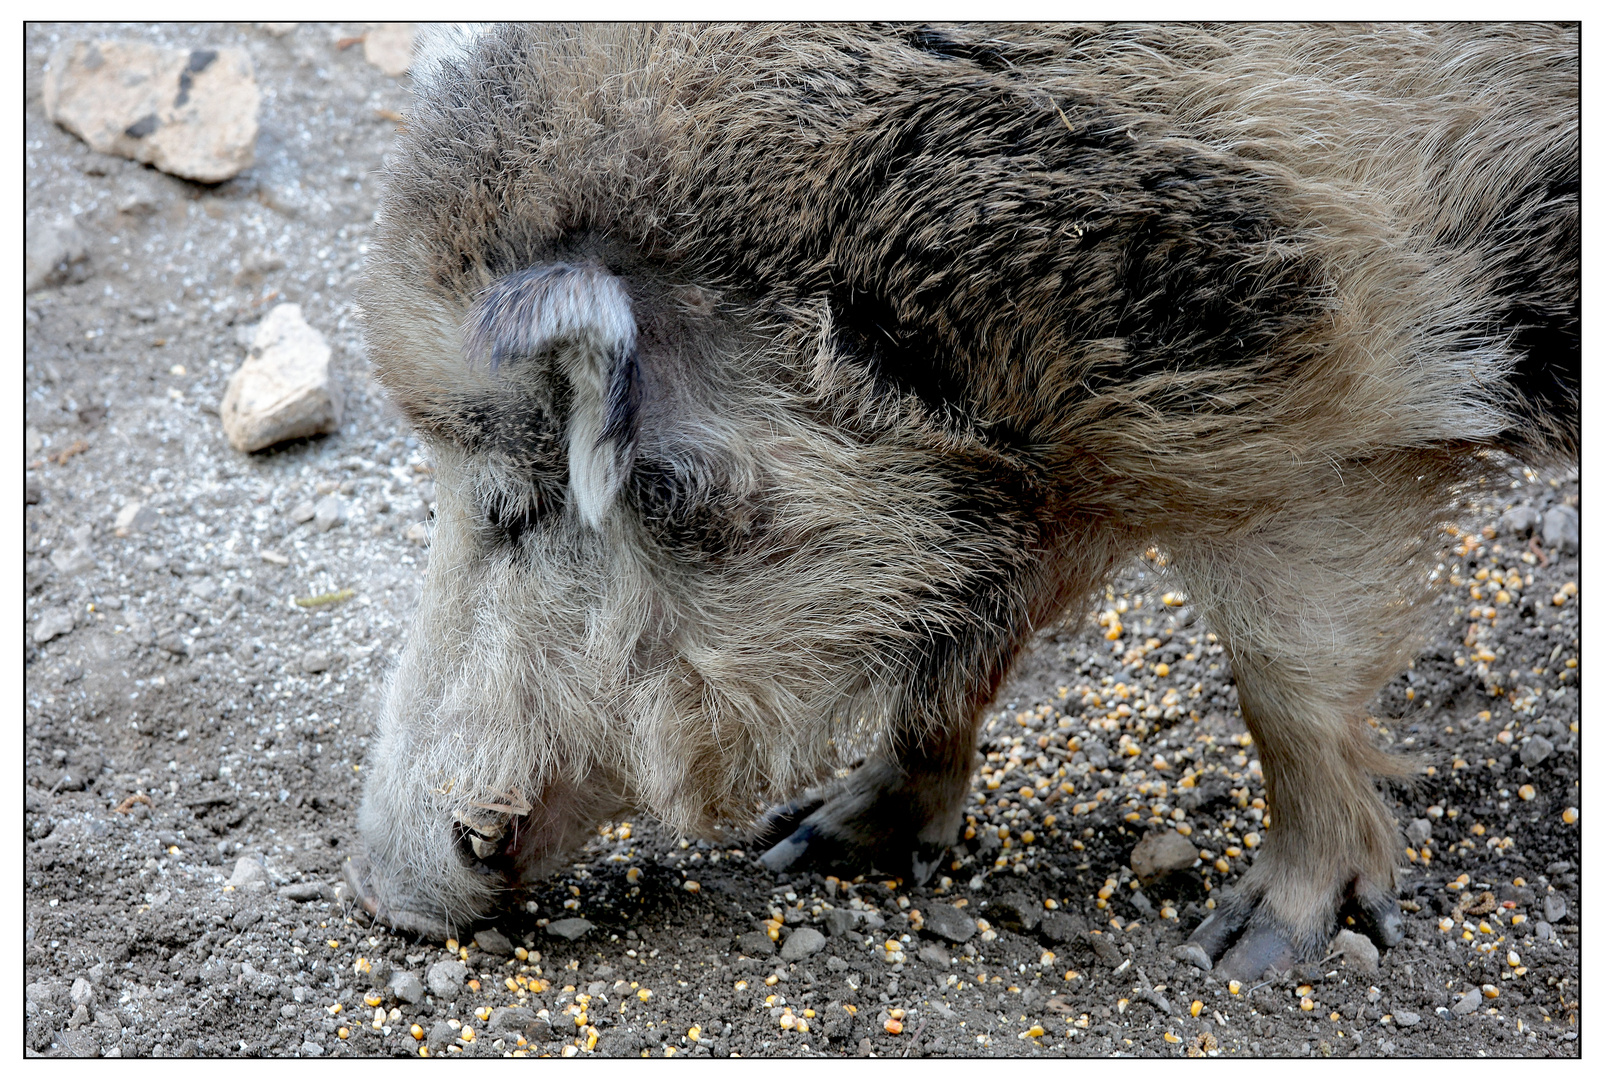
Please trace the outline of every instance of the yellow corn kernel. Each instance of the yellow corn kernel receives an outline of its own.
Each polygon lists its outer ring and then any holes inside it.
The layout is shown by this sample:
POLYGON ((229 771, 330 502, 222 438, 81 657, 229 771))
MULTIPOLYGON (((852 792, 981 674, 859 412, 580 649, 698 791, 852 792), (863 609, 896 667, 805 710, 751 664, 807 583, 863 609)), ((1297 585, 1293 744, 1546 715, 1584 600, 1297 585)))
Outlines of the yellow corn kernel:
POLYGON ((424 1029, 418 1024, 415 1023, 409 1027, 409 1033, 415 1040, 422 1041, 425 1037, 424 1029))
POLYGON ((1162 1036, 1167 1043, 1179 1043, 1182 1041, 1180 1037, 1168 1031, 1162 1036))
POLYGON ((1203 1008, 1203 1004, 1201 1000, 1195 1000, 1191 1003, 1190 1010, 1190 1015, 1194 1017, 1199 1016, 1203 1008))
POLYGON ((896 1018, 888 1018, 883 1026, 885 1031, 889 1034, 896 1035, 901 1034, 903 1030, 903 1026, 902 1021, 896 1018))
POLYGON ((1573 807, 1568 807, 1563 810, 1561 817, 1564 823, 1570 825, 1575 824, 1579 817, 1579 812, 1577 808, 1573 807))

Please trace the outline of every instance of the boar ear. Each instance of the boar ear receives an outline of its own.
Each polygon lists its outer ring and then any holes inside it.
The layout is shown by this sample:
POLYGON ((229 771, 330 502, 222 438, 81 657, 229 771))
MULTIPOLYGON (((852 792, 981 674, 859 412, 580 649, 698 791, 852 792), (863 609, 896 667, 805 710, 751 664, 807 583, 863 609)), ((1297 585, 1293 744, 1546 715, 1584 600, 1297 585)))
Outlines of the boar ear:
POLYGON ((553 354, 572 388, 568 425, 570 488, 581 515, 594 529, 611 506, 634 460, 639 383, 635 321, 627 292, 617 277, 599 268, 553 264, 522 270, 498 280, 477 297, 465 327, 465 345, 470 359, 485 358, 493 370, 511 358, 553 354))

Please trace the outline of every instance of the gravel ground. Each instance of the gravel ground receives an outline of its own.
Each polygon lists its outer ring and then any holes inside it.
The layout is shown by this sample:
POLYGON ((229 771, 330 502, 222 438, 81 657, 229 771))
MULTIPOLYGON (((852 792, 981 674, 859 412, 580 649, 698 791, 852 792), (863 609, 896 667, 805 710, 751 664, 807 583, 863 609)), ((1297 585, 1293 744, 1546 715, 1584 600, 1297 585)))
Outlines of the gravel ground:
POLYGON ((646 820, 614 824, 491 932, 465 943, 418 943, 361 925, 337 899, 375 702, 402 640, 428 555, 419 529, 433 494, 428 459, 369 380, 349 290, 372 222, 373 181, 410 91, 338 44, 364 27, 302 25, 281 37, 252 26, 34 27, 26 31, 26 206, 30 223, 72 214, 89 243, 85 278, 26 297, 25 1037, 28 1054, 71 1056, 622 1055, 930 1055, 1577 1056, 1579 1044, 1578 556, 1516 536, 1506 509, 1578 504, 1576 475, 1511 472, 1510 488, 1475 492, 1445 560, 1430 647, 1373 705, 1382 741, 1419 753, 1424 775, 1393 798, 1410 843, 1403 885, 1408 937, 1371 973, 1359 954, 1236 992, 1170 955, 1251 858, 1263 826, 1263 784, 1218 645, 1149 561, 1136 564, 1107 595, 1095 625, 1059 627, 1038 639, 988 720, 966 843, 933 887, 767 876, 738 842, 680 841, 646 820), (45 119, 39 97, 45 56, 61 36, 247 48, 263 94, 256 167, 223 185, 201 187, 92 151, 45 119), (215 413, 254 324, 274 302, 295 301, 331 344, 347 410, 339 433, 247 456, 229 449, 215 413), (1132 888, 1131 849, 1151 831, 1176 829, 1207 853, 1200 869, 1147 889, 1132 888), (342 515, 299 523, 298 506, 333 495, 342 515), (131 501, 149 509, 125 538, 113 523, 131 501), (348 602, 305 608, 292 601, 350 589, 348 602), (45 619, 63 633, 35 644, 45 619))

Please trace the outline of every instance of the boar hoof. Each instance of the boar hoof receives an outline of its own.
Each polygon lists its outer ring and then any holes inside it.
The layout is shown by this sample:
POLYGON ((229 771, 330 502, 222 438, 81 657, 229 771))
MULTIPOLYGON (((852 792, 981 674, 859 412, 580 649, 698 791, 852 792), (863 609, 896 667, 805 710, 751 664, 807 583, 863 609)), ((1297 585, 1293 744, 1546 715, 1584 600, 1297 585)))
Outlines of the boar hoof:
MULTIPOLYGON (((1300 932, 1291 923, 1274 914, 1265 902, 1240 892, 1224 899, 1194 931, 1183 948, 1189 951, 1189 961, 1208 971, 1202 960, 1212 961, 1215 970, 1222 978, 1254 981, 1267 971, 1283 972, 1298 964, 1323 962, 1330 933, 1329 925, 1314 932, 1300 932)), ((1367 933, 1380 947, 1395 946, 1403 937, 1404 920, 1392 893, 1379 888, 1356 887, 1343 911, 1354 914, 1359 929, 1367 933)))
POLYGON ((821 820, 824 811, 819 811, 774 845, 757 861, 773 873, 815 870, 840 874, 852 874, 878 871, 903 877, 916 885, 923 885, 934 875, 949 847, 944 844, 928 844, 910 840, 909 847, 899 843, 869 843, 850 829, 833 828, 828 820, 821 820))
POLYGON ((443 940, 453 937, 453 930, 443 919, 427 914, 393 908, 379 900, 371 884, 371 866, 366 856, 353 856, 344 866, 345 898, 353 902, 370 916, 375 922, 385 924, 398 931, 414 934, 424 939, 443 940))

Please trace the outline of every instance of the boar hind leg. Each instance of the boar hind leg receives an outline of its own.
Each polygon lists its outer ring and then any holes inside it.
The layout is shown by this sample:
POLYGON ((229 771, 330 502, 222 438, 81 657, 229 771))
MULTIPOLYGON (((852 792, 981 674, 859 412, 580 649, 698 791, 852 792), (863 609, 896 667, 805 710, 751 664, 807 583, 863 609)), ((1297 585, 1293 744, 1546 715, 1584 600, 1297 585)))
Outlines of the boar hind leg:
POLYGON ((1397 944, 1404 926, 1394 896, 1398 841, 1395 823, 1375 788, 1374 777, 1404 774, 1402 762, 1376 748, 1365 710, 1376 693, 1403 666, 1418 610, 1410 583, 1422 579, 1419 521, 1373 488, 1369 504, 1332 501, 1319 516, 1300 515, 1295 528, 1274 533, 1264 527, 1212 552, 1180 554, 1173 562, 1187 578, 1192 597, 1228 652, 1244 717, 1264 774, 1271 813, 1265 841, 1235 895, 1228 898, 1197 928, 1188 946, 1189 958, 1205 968, 1214 960, 1229 977, 1254 978, 1266 970, 1322 960, 1341 911, 1349 910, 1380 945, 1397 944), (1322 525, 1341 521, 1341 537, 1322 525))
POLYGON ((975 724, 965 722, 956 729, 936 729, 912 745, 870 757, 847 778, 812 797, 777 809, 760 826, 761 838, 783 837, 759 860, 772 871, 827 870, 842 873, 881 871, 921 884, 930 879, 957 838, 968 781, 974 765, 975 724))

